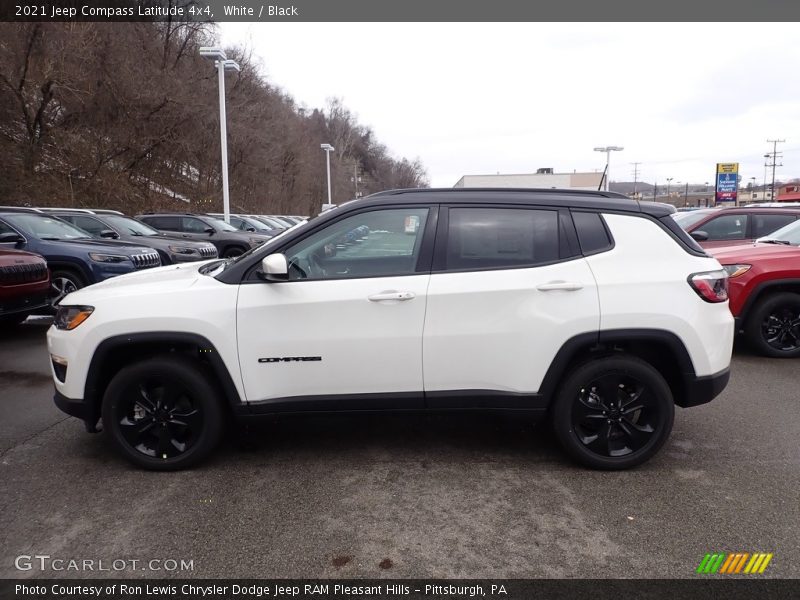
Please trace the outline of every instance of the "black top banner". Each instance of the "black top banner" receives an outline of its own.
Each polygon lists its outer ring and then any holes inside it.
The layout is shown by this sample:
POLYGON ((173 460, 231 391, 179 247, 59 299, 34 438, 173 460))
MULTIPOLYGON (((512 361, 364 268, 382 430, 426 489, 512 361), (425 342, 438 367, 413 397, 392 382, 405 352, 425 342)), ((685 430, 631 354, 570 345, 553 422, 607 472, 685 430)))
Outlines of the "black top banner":
POLYGON ((729 0, 673 0, 656 2, 637 0, 485 0, 408 0, 388 1, 366 0, 275 0, 271 2, 255 0, 3 0, 0 10, 0 21, 62 21, 121 22, 145 21, 288 22, 605 22, 641 22, 645 21, 692 22, 783 22, 800 20, 800 3, 795 0, 760 0, 753 2, 729 0))

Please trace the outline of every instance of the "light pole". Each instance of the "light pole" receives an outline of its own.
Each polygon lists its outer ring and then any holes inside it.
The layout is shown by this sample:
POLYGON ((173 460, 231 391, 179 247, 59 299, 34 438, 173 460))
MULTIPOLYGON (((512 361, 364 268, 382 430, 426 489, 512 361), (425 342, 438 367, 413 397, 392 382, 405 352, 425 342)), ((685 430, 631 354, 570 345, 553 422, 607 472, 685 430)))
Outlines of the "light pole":
POLYGON ((669 204, 670 196, 670 186, 671 182, 673 179, 671 176, 670 178, 666 178, 667 184, 667 194, 666 192, 667 197, 667 201, 669 204))
POLYGON ((201 56, 213 60, 218 72, 219 105, 220 119, 221 155, 223 195, 223 210, 225 222, 230 223, 230 208, 228 174, 227 139, 226 114, 225 91, 225 80, 224 75, 226 70, 240 72, 240 66, 233 60, 227 59, 222 49, 217 47, 200 47, 199 52, 201 56))
POLYGON ((605 147, 595 147, 593 151, 605 152, 607 156, 606 170, 605 183, 605 191, 609 191, 610 187, 610 156, 612 151, 621 151, 625 148, 618 146, 607 146, 605 147))
POLYGON ((328 203, 329 205, 332 204, 331 193, 331 186, 330 163, 330 153, 336 149, 332 145, 327 143, 320 144, 320 148, 324 150, 326 154, 327 181, 328 203))

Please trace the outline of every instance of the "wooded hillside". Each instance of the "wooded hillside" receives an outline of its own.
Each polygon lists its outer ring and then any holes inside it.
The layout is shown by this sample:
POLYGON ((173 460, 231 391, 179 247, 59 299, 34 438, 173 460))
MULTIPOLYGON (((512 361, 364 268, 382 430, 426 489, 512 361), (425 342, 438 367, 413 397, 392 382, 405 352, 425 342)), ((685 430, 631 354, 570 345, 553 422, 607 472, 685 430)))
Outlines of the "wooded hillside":
MULTIPOLYGON (((1 24, 0 32, 0 204, 107 207, 131 213, 142 210, 222 211, 217 77, 211 62, 198 56, 198 47, 213 43, 213 25, 194 23, 39 23, 1 24)), ((334 203, 354 197, 353 167, 363 179, 358 190, 368 193, 382 189, 427 186, 425 170, 418 161, 398 160, 336 99, 323 109, 303 109, 259 73, 255 62, 240 49, 226 49, 229 57, 239 61, 243 71, 227 75, 228 136, 231 207, 234 212, 315 214, 326 197, 325 154, 318 146, 325 141, 334 145, 332 171, 334 203)))

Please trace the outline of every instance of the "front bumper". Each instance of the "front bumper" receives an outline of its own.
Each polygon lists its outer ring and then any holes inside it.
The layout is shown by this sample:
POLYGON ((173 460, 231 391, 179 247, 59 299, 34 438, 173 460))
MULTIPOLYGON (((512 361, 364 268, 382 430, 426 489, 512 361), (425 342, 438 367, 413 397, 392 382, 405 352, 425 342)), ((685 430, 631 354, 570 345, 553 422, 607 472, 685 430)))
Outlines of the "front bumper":
POLYGON ((97 424, 100 417, 96 408, 91 406, 82 399, 72 399, 65 396, 57 390, 54 391, 54 403, 64 413, 82 420, 88 432, 95 433, 99 431, 97 424))
POLYGON ((682 398, 676 398, 675 403, 679 406, 684 407, 689 407, 701 405, 710 402, 723 391, 729 382, 730 374, 730 369, 727 368, 722 371, 709 376, 688 376, 685 380, 685 392, 682 398))

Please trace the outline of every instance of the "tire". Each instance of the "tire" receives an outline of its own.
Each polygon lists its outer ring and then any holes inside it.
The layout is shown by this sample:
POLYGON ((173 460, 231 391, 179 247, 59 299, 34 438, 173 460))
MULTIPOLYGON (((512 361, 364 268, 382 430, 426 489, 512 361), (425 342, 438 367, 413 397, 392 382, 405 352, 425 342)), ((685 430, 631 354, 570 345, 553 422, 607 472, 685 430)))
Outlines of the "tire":
POLYGON ((0 329, 9 329, 14 328, 22 324, 26 320, 29 315, 28 313, 23 313, 19 314, 16 314, 0 317, 0 329))
POLYGON ((70 269, 63 269, 57 268, 51 272, 51 293, 50 297, 51 305, 54 308, 67 294, 87 286, 84 278, 76 272, 70 269))
POLYGON ((188 468, 197 464, 209 455, 217 445, 222 434, 223 412, 215 386, 194 361, 180 356, 169 355, 152 358, 121 369, 112 379, 105 392, 102 404, 103 427, 120 454, 138 466, 151 470, 170 471, 188 468))
POLYGON ((556 396, 551 413, 552 423, 556 437, 569 455, 580 464, 594 469, 620 470, 643 464, 657 453, 669 437, 674 422, 674 402, 670 388, 659 372, 647 362, 631 356, 621 355, 596 359, 578 366, 563 381, 556 396))
POLYGON ((770 295, 758 301, 748 317, 745 326, 745 335, 753 350, 764 356, 782 358, 792 358, 800 356, 800 294, 788 292, 783 292, 770 295))
POLYGON ((231 258, 236 257, 242 255, 246 249, 236 246, 226 248, 221 258, 231 258))

